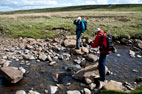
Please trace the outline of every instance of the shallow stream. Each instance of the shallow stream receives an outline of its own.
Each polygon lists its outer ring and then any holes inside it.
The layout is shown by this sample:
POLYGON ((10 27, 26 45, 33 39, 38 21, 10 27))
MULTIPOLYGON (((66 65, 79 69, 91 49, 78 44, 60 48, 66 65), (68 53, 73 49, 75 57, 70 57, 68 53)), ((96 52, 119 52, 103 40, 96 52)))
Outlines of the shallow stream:
MULTIPOLYGON (((23 80, 16 84, 9 84, 0 74, 0 94, 16 94, 14 93, 18 90, 24 90, 28 92, 28 90, 30 90, 32 88, 42 94, 44 94, 44 90, 50 85, 54 85, 53 86, 58 84, 60 88, 59 89, 57 93, 58 94, 65 94, 65 91, 68 90, 81 89, 82 87, 86 87, 88 86, 84 84, 71 78, 71 75, 68 75, 64 78, 62 83, 58 83, 54 81, 52 77, 53 73, 60 72, 68 72, 66 71, 65 71, 65 67, 71 67, 74 65, 73 61, 65 61, 58 60, 56 66, 50 66, 49 67, 48 62, 26 61, 24 65, 21 65, 28 71, 30 71, 29 72, 25 74, 23 80), (72 84, 68 86, 67 83, 71 83, 72 84), (28 62, 30 62, 30 64, 31 65, 26 65, 29 64, 28 62)), ((142 58, 131 58, 129 55, 128 50, 129 52, 129 47, 125 46, 117 46, 118 52, 114 54, 115 53, 110 54, 107 58, 106 64, 111 72, 113 72, 113 75, 108 75, 107 78, 109 80, 114 80, 123 82, 126 81, 132 83, 130 82, 134 82, 135 78, 139 76, 142 76, 142 58), (138 72, 133 71, 134 69, 138 71, 138 72), (120 55, 120 56, 118 55, 119 53, 120 55)), ((11 65, 16 67, 21 66, 20 64, 19 66, 19 62, 12 62, 11 65)))

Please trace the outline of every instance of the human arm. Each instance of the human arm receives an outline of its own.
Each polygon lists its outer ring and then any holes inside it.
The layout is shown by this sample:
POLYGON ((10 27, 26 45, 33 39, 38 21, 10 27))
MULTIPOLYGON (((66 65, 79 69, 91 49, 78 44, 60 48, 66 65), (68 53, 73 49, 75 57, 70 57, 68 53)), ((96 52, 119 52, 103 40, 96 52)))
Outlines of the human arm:
POLYGON ((97 35, 91 44, 91 47, 94 48, 98 47, 100 43, 100 37, 101 39, 100 35, 97 35))

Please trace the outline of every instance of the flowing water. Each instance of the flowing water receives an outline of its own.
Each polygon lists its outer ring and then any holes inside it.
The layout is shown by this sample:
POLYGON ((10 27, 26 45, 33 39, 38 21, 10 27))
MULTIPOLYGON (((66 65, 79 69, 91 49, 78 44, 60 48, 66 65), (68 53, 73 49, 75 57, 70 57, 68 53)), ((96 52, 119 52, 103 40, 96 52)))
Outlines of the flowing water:
MULTIPOLYGON (((57 93, 58 94, 65 94, 65 91, 68 90, 80 89, 83 87, 87 87, 86 85, 78 81, 72 79, 71 76, 72 75, 68 75, 64 78, 62 83, 57 83, 53 80, 52 75, 57 72, 68 72, 66 71, 65 71, 65 67, 70 67, 74 66, 71 60, 69 61, 64 60, 64 61, 57 60, 57 65, 55 66, 50 66, 49 67, 48 62, 27 61, 26 60, 24 65, 21 65, 29 72, 25 74, 24 77, 21 81, 16 84, 9 84, 0 74, 0 94, 16 94, 14 93, 18 90, 24 90, 27 92, 32 88, 42 94, 44 94, 44 90, 50 85, 56 85, 58 84, 60 88, 59 89, 57 93), (68 86, 65 84, 70 83, 72 84, 68 86), (25 65, 29 63, 27 62, 30 62, 30 65, 25 65)), ((110 79, 123 82, 125 81, 130 82, 134 82, 135 78, 138 76, 142 76, 142 58, 131 58, 128 53, 129 47, 125 46, 117 46, 118 52, 118 53, 113 54, 115 53, 110 54, 107 58, 106 64, 111 72, 112 72, 117 75, 111 75, 107 76, 107 79, 110 80, 110 79), (133 69, 135 69, 139 71, 140 72, 134 72, 133 69), (120 54, 120 56, 117 56, 117 54, 120 54)), ((20 67, 19 62, 12 62, 11 65, 14 66, 18 67, 19 65, 20 67)))

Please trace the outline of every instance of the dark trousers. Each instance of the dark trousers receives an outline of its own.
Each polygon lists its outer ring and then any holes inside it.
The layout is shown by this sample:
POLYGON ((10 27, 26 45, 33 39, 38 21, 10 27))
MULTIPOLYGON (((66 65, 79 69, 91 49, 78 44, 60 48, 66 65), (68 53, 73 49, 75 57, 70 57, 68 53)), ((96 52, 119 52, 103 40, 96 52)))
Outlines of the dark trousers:
POLYGON ((79 50, 81 43, 80 42, 81 34, 79 35, 77 35, 76 42, 76 48, 78 48, 79 50))
POLYGON ((99 71, 100 79, 104 81, 105 79, 105 74, 106 76, 105 70, 105 66, 106 58, 107 54, 101 53, 100 52, 99 63, 98 67, 99 71))

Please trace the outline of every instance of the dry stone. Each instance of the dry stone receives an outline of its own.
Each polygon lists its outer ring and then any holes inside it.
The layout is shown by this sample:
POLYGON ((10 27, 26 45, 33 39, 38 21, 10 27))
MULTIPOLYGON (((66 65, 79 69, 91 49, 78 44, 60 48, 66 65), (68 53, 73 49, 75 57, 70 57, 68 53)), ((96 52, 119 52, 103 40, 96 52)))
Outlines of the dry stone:
POLYGON ((123 83, 119 82, 113 80, 111 80, 105 84, 103 88, 103 89, 108 90, 122 90, 122 84, 123 83))
POLYGON ((68 39, 64 40, 64 46, 70 48, 74 48, 76 45, 76 40, 71 39, 68 39))

